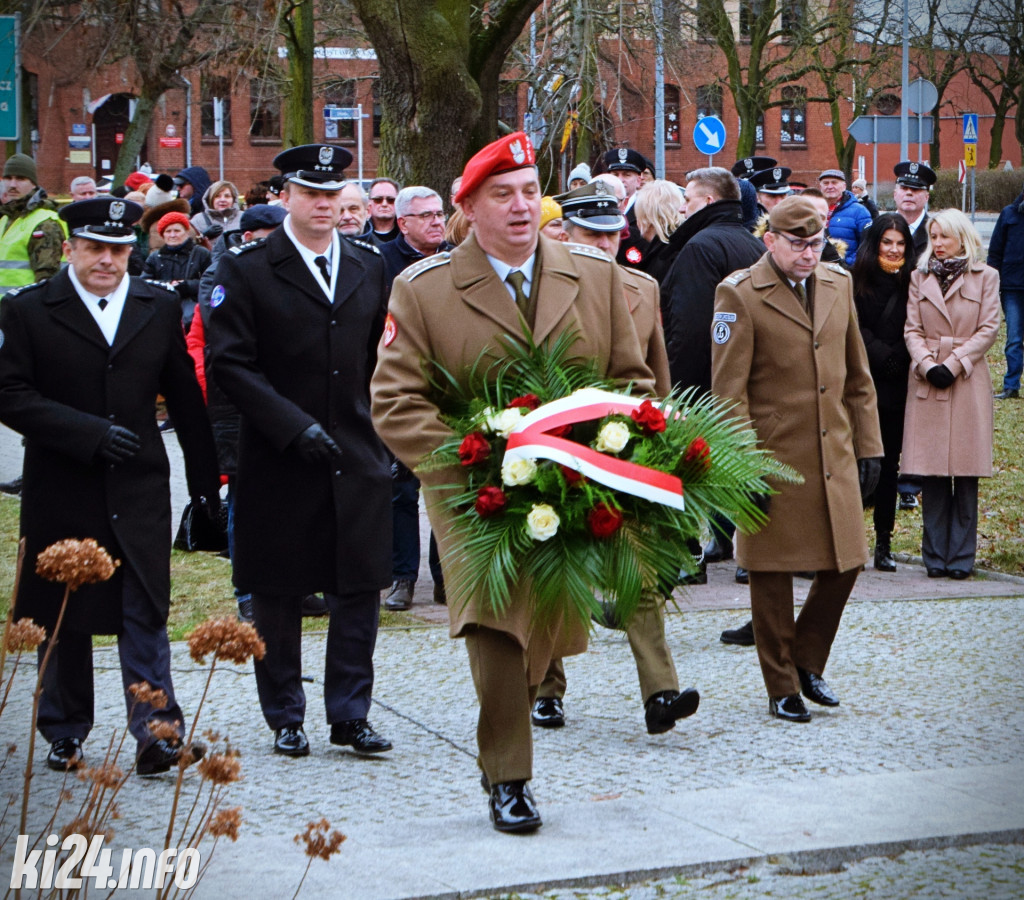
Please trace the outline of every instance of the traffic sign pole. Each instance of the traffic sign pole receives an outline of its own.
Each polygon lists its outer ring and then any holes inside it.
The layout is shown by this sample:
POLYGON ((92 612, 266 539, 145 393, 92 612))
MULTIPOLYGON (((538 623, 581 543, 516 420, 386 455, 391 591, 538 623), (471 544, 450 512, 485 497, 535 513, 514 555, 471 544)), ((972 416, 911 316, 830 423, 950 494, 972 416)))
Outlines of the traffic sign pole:
POLYGON ((965 162, 970 171, 971 189, 971 221, 975 222, 976 208, 976 153, 978 138, 978 113, 963 113, 963 139, 965 154, 965 162))

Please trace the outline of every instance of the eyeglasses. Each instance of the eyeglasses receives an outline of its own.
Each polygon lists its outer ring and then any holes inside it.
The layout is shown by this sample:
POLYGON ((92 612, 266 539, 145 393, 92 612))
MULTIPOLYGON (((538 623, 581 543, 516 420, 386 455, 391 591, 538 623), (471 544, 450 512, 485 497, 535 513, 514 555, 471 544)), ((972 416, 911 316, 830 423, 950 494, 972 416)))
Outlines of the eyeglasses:
POLYGON ((445 221, 447 217, 443 211, 437 210, 439 211, 427 211, 414 214, 409 212, 400 218, 416 218, 422 221, 434 220, 445 221))
POLYGON ((787 235, 780 232, 775 232, 781 237, 785 238, 796 253, 802 253, 810 248, 814 253, 818 253, 822 251, 826 242, 825 238, 821 238, 811 241, 791 238, 787 235))
POLYGON ((394 204, 396 200, 396 197, 388 196, 371 196, 369 201, 379 204, 394 204))

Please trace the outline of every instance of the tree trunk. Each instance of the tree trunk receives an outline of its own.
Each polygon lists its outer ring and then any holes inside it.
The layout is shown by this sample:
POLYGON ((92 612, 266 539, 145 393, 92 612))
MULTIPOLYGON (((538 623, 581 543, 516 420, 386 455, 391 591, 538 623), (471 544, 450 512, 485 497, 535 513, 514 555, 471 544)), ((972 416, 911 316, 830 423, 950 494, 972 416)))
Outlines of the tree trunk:
POLYGON ((313 0, 295 0, 290 10, 283 12, 281 26, 288 54, 287 60, 289 89, 286 94, 284 113, 284 147, 291 147, 314 142, 313 111, 313 66, 315 35, 313 0))
POLYGON ((114 186, 123 185, 125 180, 135 169, 135 164, 151 125, 155 108, 166 87, 143 84, 140 89, 140 96, 137 98, 133 117, 124 134, 124 138, 119 150, 113 173, 114 186))

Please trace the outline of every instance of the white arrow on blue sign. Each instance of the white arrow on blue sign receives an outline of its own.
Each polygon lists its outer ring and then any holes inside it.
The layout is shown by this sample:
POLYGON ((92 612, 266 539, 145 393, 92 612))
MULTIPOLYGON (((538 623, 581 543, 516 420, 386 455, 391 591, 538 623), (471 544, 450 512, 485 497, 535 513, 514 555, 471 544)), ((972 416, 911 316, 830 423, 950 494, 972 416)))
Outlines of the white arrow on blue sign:
POLYGON ((978 114, 968 113, 963 114, 963 144, 978 144, 978 114))
POLYGON ((720 151, 724 148, 726 140, 726 128, 722 121, 714 116, 705 116, 697 121, 693 134, 694 145, 699 152, 708 155, 712 155, 720 151))

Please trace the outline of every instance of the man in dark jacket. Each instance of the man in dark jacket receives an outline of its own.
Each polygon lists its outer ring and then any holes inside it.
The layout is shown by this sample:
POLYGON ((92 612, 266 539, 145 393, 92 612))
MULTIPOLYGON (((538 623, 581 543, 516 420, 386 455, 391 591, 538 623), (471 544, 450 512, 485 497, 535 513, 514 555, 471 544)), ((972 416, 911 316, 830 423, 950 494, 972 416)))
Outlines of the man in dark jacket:
POLYGON ((997 399, 1019 399, 1021 377, 1024 366, 1024 295, 1024 191, 1014 202, 1001 211, 990 240, 987 263, 998 271, 1000 276, 1000 294, 1005 318, 1007 335, 1005 348, 1006 368, 1002 391, 996 394, 997 399))
POLYGON ((203 197, 212 183, 209 173, 201 166, 189 166, 179 171, 173 179, 173 184, 178 188, 178 196, 189 201, 191 209, 191 215, 196 215, 204 211, 203 197))
POLYGON ((389 458, 369 419, 369 382, 386 314, 387 292, 380 252, 367 241, 343 239, 337 232, 344 169, 353 159, 346 149, 328 145, 305 145, 281 152, 273 162, 286 178, 281 197, 289 216, 263 241, 250 242, 230 250, 219 262, 212 300, 210 343, 213 376, 242 415, 238 460, 234 567, 236 588, 253 595, 254 623, 267 644, 266 656, 254 665, 258 692, 266 723, 275 731, 274 752, 290 756, 308 755, 301 659, 302 598, 323 592, 329 610, 324 697, 331 742, 366 754, 390 750, 392 745, 368 724, 381 589, 391 582, 391 486, 389 458))
MULTIPOLYGON (((25 436, 24 486, 21 519, 28 561, 55 540, 92 537, 122 563, 108 582, 82 586, 72 597, 44 675, 37 727, 52 746, 46 764, 59 771, 82 764, 82 745, 93 723, 92 634, 116 634, 130 729, 138 744, 137 771, 142 776, 167 771, 183 753, 180 742, 154 736, 150 723, 175 723, 181 736, 184 717, 174 698, 166 624, 170 599, 170 504, 167 459, 153 413, 157 395, 162 393, 176 422, 192 499, 216 514, 219 485, 214 446, 193 364, 186 350, 176 294, 125 273, 135 235, 131 225, 143 214, 140 205, 108 197, 79 201, 61 210, 72 236, 63 246, 70 265, 46 282, 7 293, 0 311, 0 420, 25 436), (169 703, 160 710, 126 692, 139 681, 166 693, 169 703)), ((53 633, 64 586, 41 579, 27 563, 22 573, 14 615, 32 617, 53 633)))

